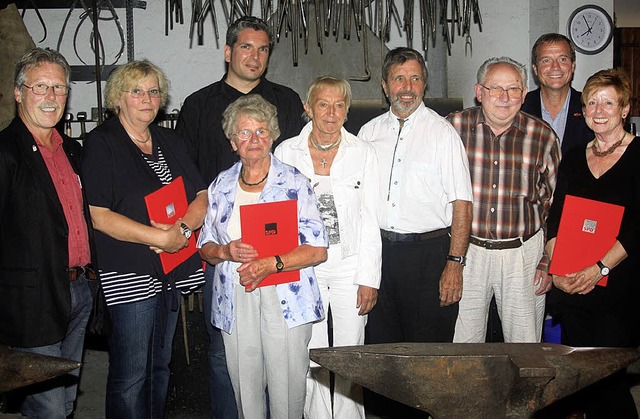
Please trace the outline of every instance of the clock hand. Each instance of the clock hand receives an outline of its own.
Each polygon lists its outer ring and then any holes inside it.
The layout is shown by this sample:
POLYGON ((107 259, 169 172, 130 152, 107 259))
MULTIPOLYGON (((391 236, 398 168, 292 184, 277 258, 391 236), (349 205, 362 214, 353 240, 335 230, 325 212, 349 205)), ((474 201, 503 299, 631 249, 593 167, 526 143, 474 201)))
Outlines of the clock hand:
POLYGON ((584 20, 586 25, 587 25, 588 32, 590 32, 592 28, 592 24, 591 27, 586 19, 586 18, 583 14, 583 20, 584 20))

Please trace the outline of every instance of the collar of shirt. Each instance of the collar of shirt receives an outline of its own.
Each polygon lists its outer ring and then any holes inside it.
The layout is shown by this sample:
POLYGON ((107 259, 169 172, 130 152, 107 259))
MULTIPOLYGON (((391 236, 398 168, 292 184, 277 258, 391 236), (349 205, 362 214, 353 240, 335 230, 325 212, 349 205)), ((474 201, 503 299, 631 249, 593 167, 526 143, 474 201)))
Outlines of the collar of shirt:
POLYGON ((62 145, 63 141, 61 136, 55 128, 52 130, 51 143, 51 148, 49 148, 37 138, 33 136, 39 149, 41 153, 46 153, 50 155, 55 154, 59 149, 62 145))
POLYGON ((540 95, 541 111, 541 115, 543 120, 549 124, 554 130, 558 136, 561 143, 563 138, 566 125, 567 118, 569 105, 571 96, 571 90, 569 90, 563 106, 558 114, 554 120, 551 115, 547 110, 542 100, 542 95, 540 95))
MULTIPOLYGON (((221 93, 227 97, 231 98, 234 100, 240 97, 246 95, 242 92, 227 83, 226 80, 227 74, 222 78, 221 89, 221 93)), ((259 82, 251 91, 246 94, 259 94, 265 97, 264 92, 266 83, 263 83, 264 78, 260 78, 259 82)))
MULTIPOLYGON (((519 111, 514 117, 511 126, 500 135, 504 134, 513 128, 518 129, 522 134, 526 133, 526 120, 521 111, 519 111)), ((489 132, 491 132, 493 137, 496 137, 490 127, 485 118, 481 107, 477 107, 481 109, 477 113, 476 120, 474 126, 482 124, 487 126, 489 132)))

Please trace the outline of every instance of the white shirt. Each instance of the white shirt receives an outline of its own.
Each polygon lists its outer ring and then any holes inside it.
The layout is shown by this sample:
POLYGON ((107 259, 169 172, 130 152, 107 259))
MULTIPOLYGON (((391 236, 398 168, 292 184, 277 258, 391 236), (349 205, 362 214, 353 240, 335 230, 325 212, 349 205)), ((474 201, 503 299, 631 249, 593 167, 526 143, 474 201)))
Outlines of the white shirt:
POLYGON ((379 224, 382 229, 403 233, 419 233, 431 231, 451 226, 453 211, 453 201, 460 200, 472 202, 472 192, 467 157, 462 141, 453 127, 442 117, 422 104, 405 121, 401 132, 398 118, 390 111, 371 120, 361 128, 358 137, 373 144, 380 167, 380 180, 379 195, 380 203, 379 224))
MULTIPOLYGON (((342 128, 341 131, 342 139, 331 167, 330 180, 337 213, 342 259, 354 255, 358 256, 357 276, 355 275, 354 284, 378 288, 380 283, 381 267, 381 240, 378 222, 378 166, 373 149, 368 143, 362 141, 342 128)), ((284 162, 294 166, 304 175, 311 179, 316 177, 308 145, 308 138, 313 123, 308 123, 298 136, 284 141, 274 150, 274 155, 284 162)))

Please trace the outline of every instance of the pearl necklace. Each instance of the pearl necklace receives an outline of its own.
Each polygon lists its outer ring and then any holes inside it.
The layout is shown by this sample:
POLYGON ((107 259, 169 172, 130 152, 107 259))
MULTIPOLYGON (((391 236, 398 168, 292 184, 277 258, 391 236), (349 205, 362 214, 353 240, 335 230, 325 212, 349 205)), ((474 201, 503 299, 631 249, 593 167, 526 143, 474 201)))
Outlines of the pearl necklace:
POLYGON ((319 144, 314 140, 314 137, 310 132, 309 139, 313 147, 319 150, 323 151, 327 151, 332 149, 338 145, 341 141, 342 139, 342 135, 333 143, 327 145, 323 145, 319 144))
POLYGON ((603 151, 602 152, 597 150, 596 143, 597 145, 597 138, 596 140, 593 144, 591 148, 593 153, 596 157, 603 157, 612 154, 622 143, 626 135, 626 132, 624 132, 622 138, 607 149, 603 151))

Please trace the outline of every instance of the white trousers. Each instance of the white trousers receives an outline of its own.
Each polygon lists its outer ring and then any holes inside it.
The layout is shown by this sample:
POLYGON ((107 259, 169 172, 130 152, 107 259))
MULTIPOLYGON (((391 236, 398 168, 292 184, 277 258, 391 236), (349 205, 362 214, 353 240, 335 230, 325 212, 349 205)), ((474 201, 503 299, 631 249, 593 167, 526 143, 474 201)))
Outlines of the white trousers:
POLYGON ((278 296, 274 286, 259 288, 250 293, 246 293, 243 286, 235 284, 235 297, 236 319, 232 334, 222 333, 224 342, 228 369, 234 391, 240 419, 262 419, 266 417, 266 390, 268 388, 270 417, 274 419, 300 419, 303 415, 305 395, 305 379, 309 367, 308 344, 311 337, 311 323, 289 329, 284 319, 278 296))
POLYGON ((485 341, 489 306, 492 296, 495 295, 499 315, 501 320, 505 342, 512 343, 536 343, 541 341, 542 326, 544 319, 545 295, 536 296, 534 283, 535 273, 543 251, 543 232, 539 231, 519 248, 499 250, 488 250, 470 243, 467 255, 467 263, 463 275, 463 291, 459 306, 459 312, 455 328, 454 343, 477 343, 485 341))
MULTIPOLYGON (((364 344, 364 333, 367 316, 359 316, 356 306, 358 285, 352 284, 357 273, 357 255, 342 259, 340 246, 331 245, 329 249, 327 261, 315 268, 325 313, 329 313, 329 306, 331 310, 333 347, 359 345, 364 344)), ((307 378, 307 391, 304 414, 306 419, 364 419, 365 415, 362 397, 362 387, 336 374, 332 408, 330 371, 312 362, 307 378)), ((320 348, 329 346, 327 318, 314 324, 309 348, 320 348)))

